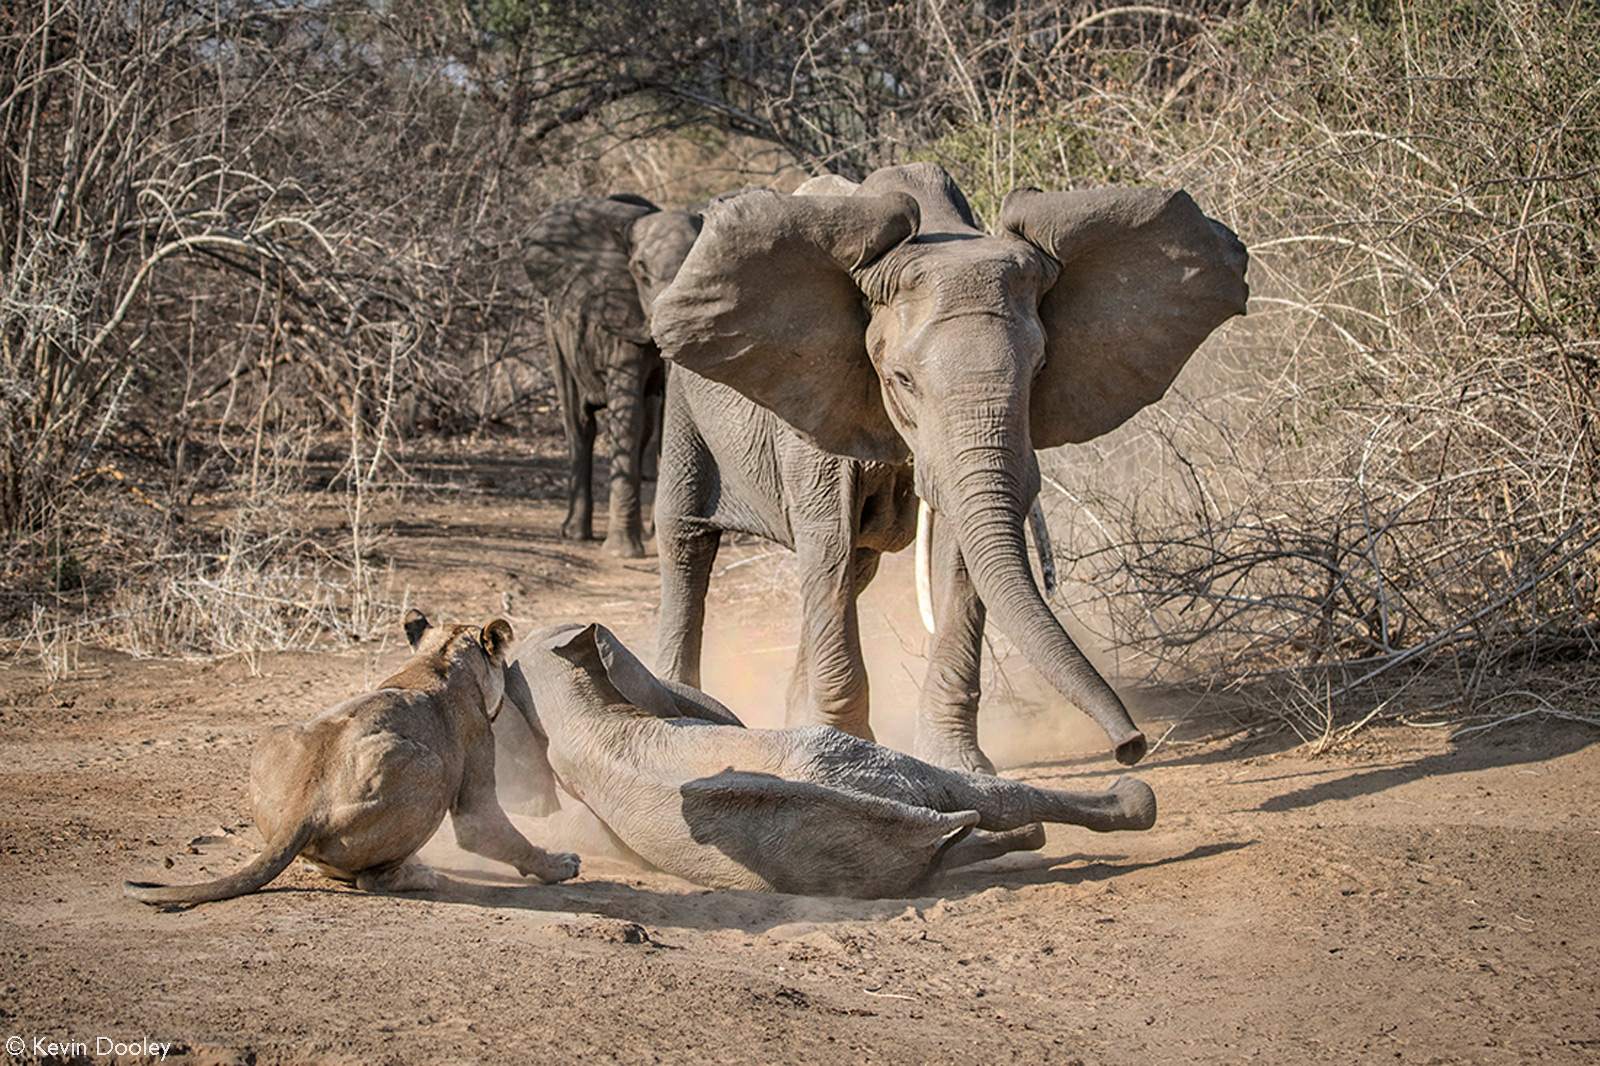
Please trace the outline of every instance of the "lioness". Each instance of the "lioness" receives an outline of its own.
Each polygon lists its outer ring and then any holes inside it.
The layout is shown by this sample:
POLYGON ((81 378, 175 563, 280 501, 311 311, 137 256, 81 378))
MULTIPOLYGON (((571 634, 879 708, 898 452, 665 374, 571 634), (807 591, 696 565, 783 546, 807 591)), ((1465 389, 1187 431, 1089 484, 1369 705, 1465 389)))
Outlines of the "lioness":
POLYGON ((260 855, 237 872, 210 882, 172 886, 125 881, 126 894, 150 904, 199 903, 240 896, 264 887, 298 856, 330 876, 369 891, 414 891, 435 887, 437 875, 413 858, 450 812, 458 845, 464 849, 514 866, 519 872, 547 883, 573 878, 579 870, 576 854, 549 853, 529 843, 508 820, 496 797, 491 723, 501 707, 505 686, 506 654, 514 638, 509 623, 498 619, 482 629, 466 626, 433 627, 415 608, 405 616, 404 629, 415 655, 376 690, 341 703, 306 724, 275 726, 259 740, 252 757, 250 788, 253 816, 266 844, 260 855))

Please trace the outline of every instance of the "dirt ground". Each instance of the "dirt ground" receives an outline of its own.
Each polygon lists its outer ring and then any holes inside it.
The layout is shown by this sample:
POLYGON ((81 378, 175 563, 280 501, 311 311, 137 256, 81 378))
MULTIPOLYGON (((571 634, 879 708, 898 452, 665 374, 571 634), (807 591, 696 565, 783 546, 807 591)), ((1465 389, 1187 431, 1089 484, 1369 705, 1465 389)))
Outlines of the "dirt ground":
MULTIPOLYGON (((75 674, 52 685, 29 658, 0 659, 0 1034, 13 1061, 166 1062, 1081 1063, 1591 1063, 1600 1061, 1599 737, 1584 725, 1528 720, 1454 739, 1446 730, 1385 726, 1315 759, 1271 732, 1238 729, 1221 706, 1133 703, 1160 744, 1138 772, 1157 790, 1161 819, 1149 833, 1105 837, 1053 826, 1046 847, 948 875, 921 898, 857 901, 704 890, 669 876, 590 859, 570 884, 534 886, 436 839, 423 854, 447 878, 440 892, 418 897, 363 895, 296 866, 261 894, 169 914, 123 899, 122 879, 198 880, 235 867, 260 842, 248 820, 244 780, 251 742, 266 724, 301 720, 379 680, 405 656, 398 628, 381 643, 216 662, 146 661, 86 649, 75 674)), ((595 545, 562 543, 548 456, 434 463, 431 490, 388 503, 390 592, 446 621, 507 617, 519 631, 561 619, 601 619, 649 659, 654 646, 655 562, 606 559, 595 545)), ((751 542, 725 548, 715 588, 707 686, 755 724, 775 724, 793 642, 787 560, 751 542)), ((1097 787, 1114 769, 1097 734, 1069 707, 998 694, 984 721, 985 745, 1015 778, 1065 787, 1097 787)), ((880 740, 904 744, 916 672, 908 560, 891 559, 863 604, 880 740)), ((544 823, 516 818, 539 841, 544 823)))

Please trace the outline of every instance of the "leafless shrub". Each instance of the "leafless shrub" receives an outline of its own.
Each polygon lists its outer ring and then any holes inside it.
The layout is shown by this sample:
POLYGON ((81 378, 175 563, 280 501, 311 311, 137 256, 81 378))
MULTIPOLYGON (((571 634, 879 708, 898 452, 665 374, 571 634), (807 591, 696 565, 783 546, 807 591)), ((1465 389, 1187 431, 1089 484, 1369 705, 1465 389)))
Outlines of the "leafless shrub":
MULTIPOLYGON (((419 426, 503 416, 519 399, 523 314, 511 288, 504 203, 472 170, 472 145, 398 155, 396 165, 373 165, 423 129, 455 118, 436 105, 461 93, 444 79, 386 75, 380 49, 345 51, 329 34, 340 12, 321 5, 98 5, 68 1, 24 7, 0 20, 0 525, 9 583, 52 607, 97 617, 110 597, 154 628, 127 634, 130 646, 151 651, 155 633, 170 634, 172 650, 233 649, 249 629, 200 609, 208 583, 238 581, 239 602, 326 580, 279 557, 273 540, 223 546, 215 560, 167 552, 195 495, 222 487, 241 491, 246 512, 273 493, 274 442, 299 434, 298 451, 331 431, 346 439, 350 461, 338 483, 351 498, 349 550, 321 567, 347 566, 355 613, 333 629, 368 626, 367 491, 396 441, 419 426), (129 607, 124 577, 142 571, 141 602, 161 589, 195 618, 153 623, 151 609, 129 607), (131 501, 141 519, 122 529, 106 528, 106 505, 131 501), (419 171, 449 196, 419 196, 419 171), (167 563, 155 573, 130 561, 167 563)), ((266 647, 299 637, 271 631, 273 611, 263 606, 259 628, 266 647)))
POLYGON ((1423 672, 1445 686, 1433 706, 1468 711, 1512 689, 1534 691, 1564 684, 1558 660, 1594 661, 1600 639, 1600 534, 1595 426, 1600 342, 1600 94, 1567 92, 1561 72, 1600 62, 1592 8, 1509 3, 1479 13, 1442 5, 1409 5, 1381 26, 1352 16, 1311 23, 1268 9, 1188 36, 1182 46, 1182 92, 1149 81, 1085 79, 1059 121, 1034 123, 1011 168, 1026 177, 1057 164, 1040 145, 1106 145, 1101 166, 1073 178, 1090 185, 1133 167, 1151 184, 1184 185, 1251 245, 1252 314, 1224 328, 1163 402, 1108 439, 1052 457, 1048 493, 1062 542, 1078 555, 1074 608, 1120 646, 1124 670, 1216 684, 1279 677, 1270 699, 1306 738, 1324 741, 1423 672))
POLYGON ((384 610, 368 563, 375 487, 402 482, 406 435, 516 421, 544 378, 515 249, 518 231, 548 200, 627 175, 691 197, 743 182, 724 145, 766 142, 780 151, 754 165, 777 175, 787 161, 857 177, 880 163, 931 157, 951 168, 987 216, 1010 187, 1136 183, 1185 186, 1252 246, 1252 311, 1199 355, 1168 398, 1113 436, 1045 463, 1058 543, 1079 556, 1070 606, 1109 634, 1127 669, 1218 684, 1289 678, 1297 730, 1332 737, 1369 712, 1375 683, 1448 675, 1450 706, 1503 706, 1513 690, 1570 699, 1529 674, 1563 655, 1589 661, 1596 638, 1596 378, 1600 371, 1600 92, 1569 77, 1600 65, 1592 4, 1242 5, 1226 0, 1155 3, 736 2, 384 5, 51 0, 0 15, 0 536, 5 537, 6 620, 47 639, 119 612, 147 629, 117 638, 143 648, 232 648, 302 639, 304 624, 358 634, 384 610), (292 459, 315 439, 336 451, 347 520, 341 543, 311 545, 262 518, 299 489, 292 459), (197 532, 195 504, 225 493, 241 525, 197 532), (228 612, 256 603, 259 639, 228 612), (189 611, 156 623, 162 598, 189 611))

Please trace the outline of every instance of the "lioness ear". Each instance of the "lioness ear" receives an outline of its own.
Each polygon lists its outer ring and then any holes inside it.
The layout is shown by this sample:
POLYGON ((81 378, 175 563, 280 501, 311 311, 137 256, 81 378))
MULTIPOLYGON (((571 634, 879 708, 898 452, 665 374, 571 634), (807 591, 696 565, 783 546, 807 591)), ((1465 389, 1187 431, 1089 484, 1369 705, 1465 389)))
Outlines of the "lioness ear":
POLYGON ((403 628, 410 646, 416 649, 422 637, 431 625, 425 615, 419 610, 412 608, 407 611, 403 620, 403 628))
POLYGON ((483 629, 481 638, 482 644, 492 661, 503 666, 507 659, 507 652, 515 636, 509 623, 503 619, 497 619, 483 629))

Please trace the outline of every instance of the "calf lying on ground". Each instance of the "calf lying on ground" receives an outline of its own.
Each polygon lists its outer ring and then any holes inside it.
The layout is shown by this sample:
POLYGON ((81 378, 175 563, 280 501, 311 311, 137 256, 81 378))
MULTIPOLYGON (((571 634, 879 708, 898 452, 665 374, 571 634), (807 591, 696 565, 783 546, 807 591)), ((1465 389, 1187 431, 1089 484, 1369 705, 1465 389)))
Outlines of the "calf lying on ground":
POLYGON ((413 858, 450 812, 458 844, 464 849, 509 864, 545 883, 576 876, 578 856, 547 852, 529 843, 507 819, 496 797, 491 723, 500 708, 505 685, 506 651, 514 638, 510 626, 501 619, 482 629, 465 626, 431 627, 420 611, 408 611, 404 628, 415 655, 376 690, 345 701, 307 724, 275 726, 257 743, 251 763, 250 792, 254 819, 266 842, 261 854, 237 872, 206 883, 171 886, 126 881, 126 894, 151 904, 198 903, 239 896, 263 888, 298 856, 329 875, 369 891, 409 891, 434 887, 436 875, 413 858))
POLYGON ((938 869, 1044 843, 1039 822, 1061 822, 1103 831, 1146 829, 1156 820, 1155 798, 1148 786, 1132 777, 1120 777, 1104 792, 1071 792, 1040 789, 992 775, 943 769, 830 728, 745 729, 727 709, 696 689, 658 679, 602 626, 567 624, 536 631, 522 643, 506 673, 506 701, 524 721, 501 720, 527 752, 541 752, 556 781, 590 811, 619 845, 654 866, 705 886, 864 897, 907 894, 938 869))

